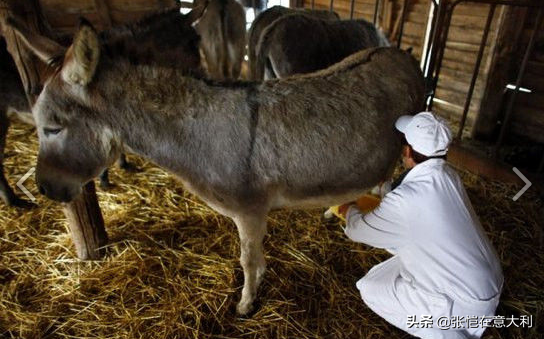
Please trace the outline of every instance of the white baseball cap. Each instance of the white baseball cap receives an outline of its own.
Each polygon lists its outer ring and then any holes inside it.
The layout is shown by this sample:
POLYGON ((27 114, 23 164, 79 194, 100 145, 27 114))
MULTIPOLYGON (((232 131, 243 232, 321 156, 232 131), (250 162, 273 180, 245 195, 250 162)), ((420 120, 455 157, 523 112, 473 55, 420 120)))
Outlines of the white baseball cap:
POLYGON ((409 145, 417 152, 428 157, 439 156, 445 155, 452 140, 451 131, 444 120, 435 116, 432 112, 422 112, 412 116, 404 115, 397 119, 395 126, 400 132, 404 133, 406 139, 409 145))

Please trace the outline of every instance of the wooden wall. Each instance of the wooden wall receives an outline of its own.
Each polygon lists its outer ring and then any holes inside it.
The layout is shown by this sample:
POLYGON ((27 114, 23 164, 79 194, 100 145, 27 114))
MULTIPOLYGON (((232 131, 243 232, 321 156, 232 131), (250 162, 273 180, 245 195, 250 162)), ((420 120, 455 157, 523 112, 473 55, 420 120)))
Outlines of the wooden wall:
POLYGON ((72 0, 68 1, 64 0, 39 0, 40 4, 44 13, 45 17, 54 30, 60 33, 72 33, 78 22, 79 17, 83 16, 90 21, 100 30, 112 25, 121 24, 134 21, 152 12, 162 9, 176 6, 175 0, 72 0))
MULTIPOLYGON (((465 3, 457 6, 454 10, 450 27, 441 71, 435 97, 434 107, 436 111, 449 117, 450 121, 459 122, 463 111, 479 50, 490 6, 485 4, 465 3)), ((500 16, 500 12, 505 10, 501 7, 497 7, 491 27, 484 52, 477 81, 473 94, 465 128, 465 132, 470 133, 479 111, 490 66, 490 52, 494 49, 498 28, 498 23, 500 16)))

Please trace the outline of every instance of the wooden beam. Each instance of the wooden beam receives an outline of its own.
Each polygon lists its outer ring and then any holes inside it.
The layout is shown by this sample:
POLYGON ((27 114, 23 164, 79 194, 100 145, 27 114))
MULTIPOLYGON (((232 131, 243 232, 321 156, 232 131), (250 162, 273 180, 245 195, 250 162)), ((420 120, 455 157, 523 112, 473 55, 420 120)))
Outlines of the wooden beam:
POLYGON ((95 185, 93 184, 85 186, 82 194, 63 209, 68 220, 72 236, 72 240, 75 246, 78 257, 83 260, 88 260, 99 259, 104 255, 105 251, 104 247, 108 241, 108 236, 103 226, 104 222, 100 209, 96 196, 95 185))
POLYGON ((466 170, 472 173, 494 181, 499 181, 507 183, 516 183, 514 184, 522 183, 522 180, 512 171, 512 167, 500 162, 480 156, 457 144, 452 144, 449 149, 447 158, 449 163, 459 169, 466 170))

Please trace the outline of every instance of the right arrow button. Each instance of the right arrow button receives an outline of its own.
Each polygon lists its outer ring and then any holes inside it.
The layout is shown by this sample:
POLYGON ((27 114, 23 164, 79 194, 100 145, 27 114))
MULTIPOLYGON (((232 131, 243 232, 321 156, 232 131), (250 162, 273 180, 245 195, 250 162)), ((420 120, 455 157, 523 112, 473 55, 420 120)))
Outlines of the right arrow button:
POLYGON ((513 171, 522 179, 525 184, 525 186, 512 198, 513 200, 514 201, 518 200, 530 187, 532 184, 532 182, 527 179, 516 167, 513 167, 513 171))

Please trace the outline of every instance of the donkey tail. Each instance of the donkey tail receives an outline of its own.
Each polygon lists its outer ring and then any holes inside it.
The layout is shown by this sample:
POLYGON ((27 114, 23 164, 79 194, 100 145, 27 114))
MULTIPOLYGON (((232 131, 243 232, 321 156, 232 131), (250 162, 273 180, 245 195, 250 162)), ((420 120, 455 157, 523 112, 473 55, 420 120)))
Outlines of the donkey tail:
POLYGON ((266 68, 269 67, 271 72, 273 72, 269 58, 269 53, 272 41, 277 23, 283 19, 282 16, 274 21, 264 29, 256 46, 255 51, 256 55, 254 68, 254 76, 253 80, 264 80, 266 68))
POLYGON ((376 31, 378 38, 378 46, 381 47, 388 47, 391 45, 389 41, 383 31, 380 27, 376 27, 376 31))
POLYGON ((220 17, 221 23, 220 22, 221 40, 221 54, 219 59, 218 72, 222 74, 222 78, 225 79, 230 77, 229 70, 228 45, 229 35, 227 30, 229 29, 229 25, 228 18, 229 20, 228 5, 228 1, 221 1, 220 17))

